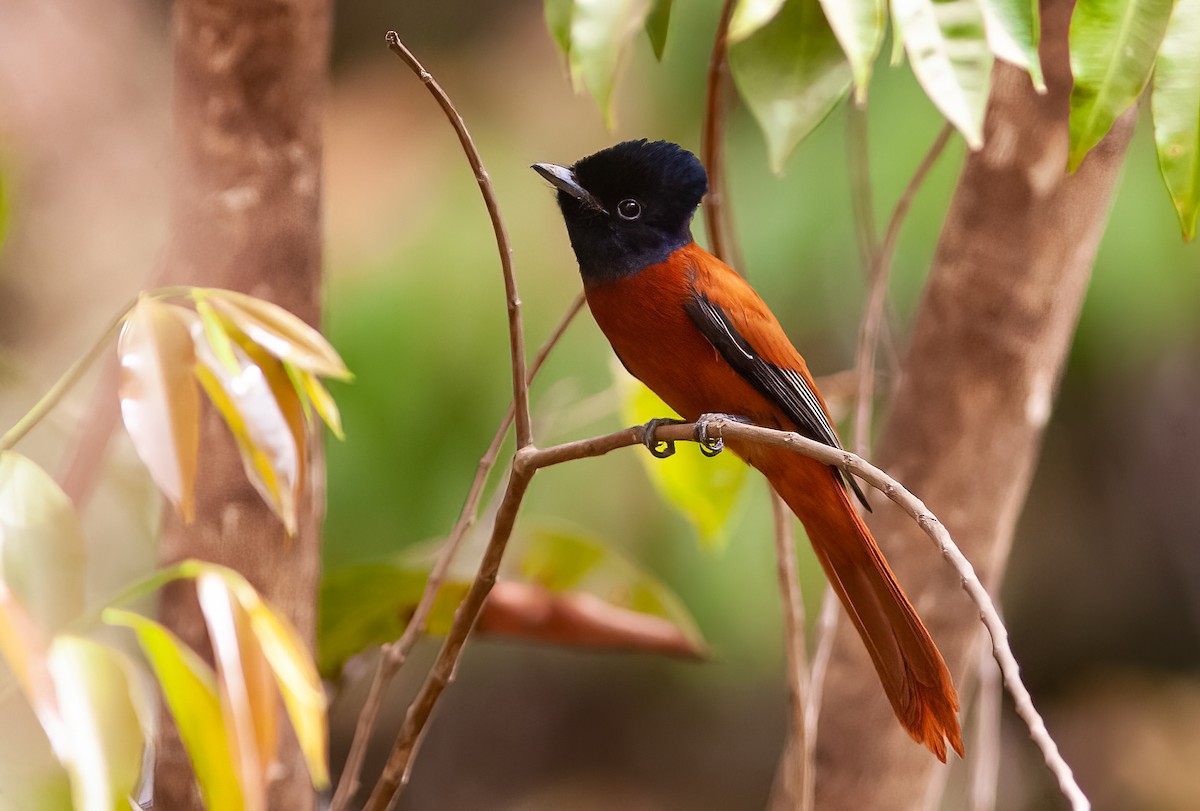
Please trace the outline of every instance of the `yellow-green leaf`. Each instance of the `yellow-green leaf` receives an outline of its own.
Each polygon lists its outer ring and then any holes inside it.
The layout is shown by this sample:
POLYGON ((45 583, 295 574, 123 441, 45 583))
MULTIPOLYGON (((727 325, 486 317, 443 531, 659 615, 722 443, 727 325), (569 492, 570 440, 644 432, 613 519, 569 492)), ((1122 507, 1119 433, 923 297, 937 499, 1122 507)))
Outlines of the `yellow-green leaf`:
POLYGON ((144 296, 139 299, 119 338, 118 349, 121 365, 119 385, 122 418, 136 450, 157 485, 179 510, 185 521, 191 522, 194 514, 194 488, 199 440, 199 397, 194 373, 195 353, 187 324, 180 315, 181 308, 144 296))
POLYGON ((197 301, 206 300, 252 341, 277 358, 317 375, 347 380, 353 377, 338 354, 320 332, 280 306, 254 297, 227 290, 207 288, 196 291, 197 301))
MULTIPOLYGON (((704 457, 694 443, 680 443, 675 454, 667 459, 658 459, 647 453, 637 454, 659 494, 684 515, 696 529, 703 545, 709 548, 720 548, 726 541, 723 531, 737 503, 748 473, 748 467, 731 453, 724 453, 712 458, 704 457)), ((652 392, 621 369, 614 367, 622 420, 629 424, 645 423, 651 419, 677 416, 652 392)))
POLYGON ((72 503, 50 476, 35 463, 18 453, 6 451, 0 453, 0 576, 35 625, 47 636, 74 619, 83 611, 85 554, 82 528, 72 503))
POLYGON ((673 0, 654 0, 645 23, 645 29, 656 57, 660 62, 663 57, 671 16, 673 0))
POLYGON ((977 0, 891 0, 897 30, 902 38, 914 73, 928 97, 949 122, 955 126, 973 150, 982 146, 982 128, 994 58, 987 41, 983 11, 977 0))
POLYGON ((1044 93, 1046 89, 1038 52, 1039 28, 1037 0, 980 0, 980 5, 983 13, 988 44, 996 57, 1027 71, 1036 90, 1044 93))
POLYGON ((784 4, 784 0, 737 0, 730 19, 727 35, 730 44, 742 41, 774 19, 784 4))
MULTIPOLYGON (((1079 0, 1075 6, 1070 24, 1069 47, 1074 84, 1070 100, 1070 146, 1068 170, 1074 172, 1086 155, 1108 132, 1118 117, 1135 103, 1148 82, 1172 12, 1173 0, 1079 0)), ((1200 46, 1194 41, 1186 44, 1193 50, 1200 46)))
POLYGON ((278 716, 276 698, 270 684, 270 675, 260 649, 250 636, 247 619, 221 578, 205 572, 196 579, 197 594, 216 661, 217 681, 227 732, 230 736, 246 806, 251 811, 266 809, 267 771, 276 753, 278 716))
POLYGON ((570 26, 570 41, 569 58, 572 78, 576 88, 586 87, 594 97, 604 116, 606 124, 611 127, 614 122, 611 99, 616 75, 631 42, 644 25, 650 6, 650 0, 575 0, 570 26))
MULTIPOLYGON (((423 593, 428 577, 428 566, 423 568, 385 563, 353 565, 330 572, 321 579, 318 626, 318 665, 321 673, 329 677, 335 677, 348 659, 373 646, 397 639, 403 632, 423 593)), ((469 583, 451 580, 441 585, 426 625, 426 632, 434 635, 446 633, 453 621, 454 613, 469 587, 469 583)))
POLYGON ((731 45, 729 51, 730 68, 736 85, 766 137, 772 170, 779 172, 795 146, 815 128, 845 95, 851 83, 851 69, 817 0, 787 0, 772 20, 743 41, 731 45))
POLYGON ((284 367, 304 406, 305 417, 310 418, 310 409, 314 409, 338 440, 345 440, 339 409, 336 402, 317 376, 299 369, 285 362, 284 367))
POLYGON ((195 653, 159 623, 128 611, 109 609, 104 612, 105 623, 132 628, 154 672, 189 757, 206 807, 212 810, 242 811, 245 805, 223 716, 214 673, 195 653))
POLYGON ((1155 69, 1151 97, 1151 103, 1160 172, 1174 203, 1185 239, 1190 241, 1196 236, 1197 215, 1200 210, 1200 0, 1177 0, 1164 37, 1155 69))
POLYGON ((693 619, 680 599, 667 586, 601 541, 573 529, 542 527, 520 543, 519 574, 521 579, 560 594, 589 594, 619 608, 665 620, 675 627, 687 642, 692 653, 700 655, 708 649, 693 619))
POLYGON ((279 361, 263 354, 261 365, 237 343, 230 346, 239 370, 233 374, 219 359, 208 343, 198 319, 193 319, 192 330, 198 361, 196 372, 202 386, 235 437, 248 478, 283 522, 289 534, 294 534, 297 529, 299 493, 303 479, 304 453, 302 415, 298 397, 279 361))
POLYGON ((824 14, 841 47, 852 70, 856 99, 860 104, 866 101, 866 90, 870 80, 874 63, 880 51, 886 26, 885 5, 884 0, 820 0, 824 14))
POLYGON ((571 22, 574 6, 574 0, 544 0, 544 14, 548 30, 553 40, 563 54, 569 54, 571 47, 571 22))
POLYGON ((132 692, 137 686, 130 681, 131 666, 120 653, 87 639, 65 634, 55 637, 50 647, 48 661, 49 671, 54 683, 63 724, 70 736, 69 755, 65 763, 71 778, 75 811, 109 811, 120 806, 136 788, 141 771, 145 741, 142 722, 132 692))
POLYGON ((264 602, 256 590, 239 573, 220 567, 211 567, 206 577, 219 578, 245 615, 254 640, 270 668, 307 762, 313 784, 319 789, 329 784, 325 695, 311 654, 295 628, 264 602))

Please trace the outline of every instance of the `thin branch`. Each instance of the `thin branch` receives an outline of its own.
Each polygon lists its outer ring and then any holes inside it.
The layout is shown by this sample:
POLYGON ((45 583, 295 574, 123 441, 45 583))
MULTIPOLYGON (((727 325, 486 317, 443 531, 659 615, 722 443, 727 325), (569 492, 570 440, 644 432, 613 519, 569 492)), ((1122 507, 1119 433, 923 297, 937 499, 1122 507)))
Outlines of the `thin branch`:
POLYGON ((494 230, 501 261, 507 302, 517 443, 519 449, 533 444, 525 366, 525 350, 520 301, 512 261, 512 249, 489 175, 462 118, 443 89, 402 42, 395 31, 388 31, 385 37, 389 48, 418 76, 441 107, 457 135, 473 170, 485 202, 494 230))
POLYGON ((997 667, 984 647, 979 648, 979 676, 975 723, 976 727, 975 745, 971 757, 969 787, 969 811, 995 811, 997 801, 1001 747, 1001 700, 1003 688, 997 667))
MULTIPOLYGON (((421 597, 400 638, 382 648, 367 697, 360 711, 352 743, 329 811, 345 811, 360 786, 361 770, 387 687, 403 665, 416 642, 424 635, 426 622, 437 595, 465 535, 476 523, 481 499, 489 476, 514 417, 515 407, 511 402, 485 453, 480 459, 475 476, 461 512, 445 543, 440 550, 421 597)), ((527 373, 527 382, 531 383, 566 330, 585 304, 584 294, 580 292, 537 353, 527 373)))
POLYGON ((827 586, 823 595, 821 608, 817 621, 816 633, 817 645, 814 653, 810 677, 810 684, 807 696, 808 704, 806 716, 808 737, 815 743, 825 679, 832 656, 835 638, 835 633, 842 609, 840 601, 832 588, 827 586))
POLYGON ((874 211, 873 191, 871 185, 866 108, 852 102, 847 107, 847 144, 851 202, 861 265, 868 275, 878 249, 878 239, 874 211))
POLYGON ((789 724, 787 740, 776 778, 772 808, 812 811, 815 799, 814 784, 814 769, 815 741, 808 733, 808 705, 806 701, 809 679, 805 632, 805 616, 793 534, 793 515, 779 495, 772 491, 778 581, 783 612, 787 657, 789 724))
POLYGON ((884 319, 891 268, 899 233, 916 194, 946 146, 954 131, 950 124, 945 124, 918 166, 893 210, 882 244, 873 256, 868 279, 868 298, 860 328, 856 364, 858 379, 855 422, 855 450, 861 455, 865 454, 870 442, 876 357, 879 335, 884 319))
POLYGON ((725 199, 727 189, 723 155, 724 128, 726 115, 726 79, 728 75, 728 30, 735 4, 734 0, 724 0, 715 36, 708 69, 705 108, 701 138, 701 158, 709 179, 709 188, 704 200, 706 233, 712 253, 740 272, 744 273, 744 263, 732 223, 732 218, 725 199))
MULTIPOLYGON (((944 526, 918 498, 887 474, 849 451, 837 449, 796 434, 745 424, 722 415, 709 415, 705 425, 709 439, 733 440, 769 447, 786 448, 843 470, 876 487, 914 519, 958 575, 963 587, 975 604, 992 641, 992 649, 1020 717, 1025 721, 1031 736, 1075 811, 1089 809, 1088 803, 1040 717, 1020 677, 1019 668, 1008 643, 1007 632, 988 593, 944 526)), ((518 449, 513 461, 511 477, 499 508, 490 541, 478 573, 428 677, 411 707, 382 777, 366 807, 368 811, 386 811, 411 767, 411 755, 432 711, 456 667, 461 651, 498 573, 500 563, 524 495, 536 470, 576 459, 598 456, 643 442, 644 426, 636 425, 612 433, 542 449, 530 447, 518 449)), ((695 441, 697 425, 691 424, 661 426, 655 434, 657 441, 695 441)))

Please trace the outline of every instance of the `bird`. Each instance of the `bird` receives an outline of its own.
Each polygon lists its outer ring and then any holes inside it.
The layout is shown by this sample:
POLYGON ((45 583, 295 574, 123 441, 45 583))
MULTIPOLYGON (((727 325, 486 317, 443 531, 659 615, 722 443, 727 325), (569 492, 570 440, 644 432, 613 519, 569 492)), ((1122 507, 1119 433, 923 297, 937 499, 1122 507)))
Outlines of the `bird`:
MULTIPOLYGON (((836 448, 842 448, 828 411, 804 361, 765 302, 740 274, 696 243, 689 227, 708 187, 706 170, 693 153, 671 142, 641 139, 618 143, 567 166, 540 162, 531 167, 552 185, 578 265, 589 309, 622 365, 689 423, 717 413, 773 429, 791 431, 836 448)), ((944 763, 948 745, 963 756, 957 693, 941 653, 895 577, 871 533, 851 501, 851 492, 870 509, 855 480, 832 466, 791 451, 729 437, 724 446, 762 474, 804 525, 819 562, 865 646, 900 725, 944 763)), ((654 448, 654 420, 646 432, 647 446, 654 448)))

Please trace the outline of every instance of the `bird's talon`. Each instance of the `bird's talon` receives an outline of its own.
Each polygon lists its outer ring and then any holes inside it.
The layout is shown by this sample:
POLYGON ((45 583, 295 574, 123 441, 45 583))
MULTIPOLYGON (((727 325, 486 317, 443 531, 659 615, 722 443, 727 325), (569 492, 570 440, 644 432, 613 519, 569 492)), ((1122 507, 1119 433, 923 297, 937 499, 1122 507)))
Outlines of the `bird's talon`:
POLYGON ((683 424, 682 420, 666 418, 655 418, 647 422, 643 428, 643 442, 651 454, 657 458, 664 459, 673 455, 676 451, 675 442, 671 440, 658 440, 655 435, 658 428, 666 425, 683 424))

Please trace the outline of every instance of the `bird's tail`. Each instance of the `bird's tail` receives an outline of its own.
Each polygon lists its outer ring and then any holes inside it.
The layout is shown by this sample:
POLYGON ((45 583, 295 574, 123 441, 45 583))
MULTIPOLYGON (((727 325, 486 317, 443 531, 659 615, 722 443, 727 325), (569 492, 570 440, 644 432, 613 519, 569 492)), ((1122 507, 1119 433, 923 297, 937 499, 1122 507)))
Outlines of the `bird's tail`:
POLYGON ((941 654, 901 588, 868 529, 852 505, 834 470, 790 453, 786 465, 767 465, 774 470, 764 470, 778 493, 802 521, 823 568, 866 647, 898 719, 914 739, 928 747, 944 763, 947 740, 961 758, 963 751, 956 692, 941 654))

